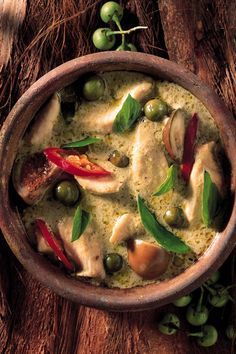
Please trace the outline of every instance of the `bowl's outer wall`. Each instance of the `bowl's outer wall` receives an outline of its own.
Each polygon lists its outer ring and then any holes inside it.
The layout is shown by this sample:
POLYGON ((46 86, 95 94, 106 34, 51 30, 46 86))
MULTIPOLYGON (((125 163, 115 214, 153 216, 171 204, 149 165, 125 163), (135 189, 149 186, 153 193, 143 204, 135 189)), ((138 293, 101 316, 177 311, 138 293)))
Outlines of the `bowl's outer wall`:
POLYGON ((0 206, 0 225, 7 242, 14 253, 27 270, 45 285, 49 287, 62 296, 85 305, 114 311, 139 310, 149 309, 163 305, 172 301, 176 298, 196 288, 208 277, 210 273, 221 265, 233 249, 236 243, 236 203, 235 199, 236 179, 236 126, 232 116, 216 94, 193 74, 173 62, 153 56, 141 53, 119 52, 105 52, 86 56, 72 60, 51 71, 35 83, 19 100, 13 108, 2 127, 0 138, 0 163, 1 167, 0 206), (10 183, 12 167, 19 147, 19 142, 32 118, 49 96, 59 89, 70 84, 83 75, 93 72, 111 71, 109 70, 128 70, 146 73, 153 77, 173 81, 187 89, 202 101, 214 118, 220 130, 227 154, 231 164, 232 174, 231 178, 232 210, 230 219, 224 231, 216 236, 210 247, 198 261, 183 273, 173 279, 156 284, 130 289, 110 289, 99 287, 73 279, 66 275, 59 269, 51 264, 43 257, 33 250, 28 241, 25 229, 11 195, 10 183))

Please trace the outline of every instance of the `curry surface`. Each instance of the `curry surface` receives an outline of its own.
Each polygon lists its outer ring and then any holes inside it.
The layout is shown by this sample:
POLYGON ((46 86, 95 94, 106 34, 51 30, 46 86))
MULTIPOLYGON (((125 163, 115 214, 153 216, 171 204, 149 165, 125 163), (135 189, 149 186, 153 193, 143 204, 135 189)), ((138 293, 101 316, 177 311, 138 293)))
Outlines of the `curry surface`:
MULTIPOLYGON (((129 176, 132 164, 132 152, 135 136, 135 128, 124 134, 109 134, 105 135, 97 133, 91 126, 87 127, 85 116, 93 114, 95 120, 110 108, 116 106, 123 94, 131 85, 145 81, 145 76, 139 73, 127 72, 109 72, 100 74, 106 81, 106 91, 103 98, 93 102, 81 101, 74 118, 70 124, 66 124, 62 116, 58 116, 58 121, 54 127, 53 138, 48 141, 42 141, 41 146, 29 146, 27 142, 23 141, 18 158, 50 146, 60 146, 64 143, 81 139, 88 136, 102 137, 102 142, 91 145, 88 151, 88 156, 92 161, 101 160, 107 161, 109 154, 116 149, 127 155, 130 159, 130 165, 126 168, 115 168, 117 174, 123 179, 128 178, 120 192, 109 196, 98 196, 82 190, 81 207, 90 212, 97 225, 97 232, 104 254, 111 252, 117 252, 123 256, 125 265, 121 271, 111 276, 107 275, 104 282, 105 286, 127 288, 156 281, 145 281, 132 271, 127 264, 127 254, 125 242, 114 247, 109 241, 115 222, 119 216, 127 212, 137 212, 136 197, 132 180, 129 176)), ((185 255, 173 255, 168 270, 157 281, 170 278, 182 272, 202 255, 209 246, 215 234, 215 230, 205 227, 203 224, 181 229, 170 228, 163 222, 163 214, 170 205, 181 206, 186 196, 186 189, 179 178, 179 182, 175 191, 171 191, 160 197, 149 196, 147 200, 155 213, 159 221, 181 238, 192 248, 193 252, 185 255)), ((200 121, 198 142, 202 143, 213 140, 219 142, 219 135, 215 124, 209 113, 199 100, 183 88, 173 83, 156 80, 156 95, 168 103, 173 109, 184 108, 189 115, 197 111, 200 121)), ((32 226, 35 218, 40 217, 50 224, 53 230, 56 231, 58 222, 66 216, 73 216, 75 211, 74 207, 66 207, 54 199, 52 191, 48 191, 42 200, 34 206, 30 206, 25 209, 22 216, 28 233, 33 237, 32 226)), ((164 124, 161 120, 155 124, 155 135, 157 142, 163 150, 170 165, 170 160, 162 142, 162 131, 164 124)), ((139 238, 152 243, 156 242, 151 235, 145 233, 139 238)))

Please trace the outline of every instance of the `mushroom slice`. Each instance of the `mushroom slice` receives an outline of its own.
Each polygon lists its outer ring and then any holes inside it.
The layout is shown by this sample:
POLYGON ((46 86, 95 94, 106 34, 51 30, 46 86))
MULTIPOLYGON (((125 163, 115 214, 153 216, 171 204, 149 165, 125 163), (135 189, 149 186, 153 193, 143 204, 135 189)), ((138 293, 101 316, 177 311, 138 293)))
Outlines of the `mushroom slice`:
POLYGON ((149 98, 153 95, 154 91, 154 80, 147 78, 146 80, 140 83, 136 83, 134 86, 129 87, 121 99, 113 104, 108 105, 104 110, 104 108, 100 109, 97 105, 92 106, 86 113, 86 116, 84 116, 80 123, 82 127, 85 127, 87 131, 94 131, 100 133, 107 134, 112 132, 112 128, 114 120, 115 120, 116 116, 121 109, 123 105, 129 94, 135 99, 141 103, 145 102, 149 98))
POLYGON ((144 229, 138 216, 132 213, 128 213, 121 215, 117 220, 113 228, 111 237, 110 237, 109 241, 113 244, 115 245, 140 234, 144 232, 144 229))
POLYGON ((73 218, 69 217, 58 223, 58 229, 66 252, 75 262, 79 267, 82 270, 76 273, 79 276, 96 278, 105 279, 105 272, 103 264, 103 257, 100 243, 97 235, 95 231, 95 227, 91 221, 85 231, 78 240, 71 242, 73 223, 73 218))
POLYGON ((161 246, 153 244, 141 240, 135 239, 137 240, 129 240, 127 244, 128 259, 128 263, 134 272, 136 273, 144 279, 151 280, 156 278, 163 274, 167 269, 169 264, 170 258, 170 254, 164 249, 161 246))
POLYGON ((40 110, 36 115, 34 119, 34 122, 32 126, 29 134, 27 138, 26 139, 33 145, 40 145, 45 141, 49 141, 52 136, 53 128, 56 122, 60 112, 60 105, 59 96, 55 93, 51 98, 40 110))
POLYGON ((180 162, 182 161, 184 145, 185 129, 186 115, 185 111, 181 109, 176 109, 172 114, 165 125, 163 131, 163 141, 165 146, 168 153, 172 159, 177 161, 180 162))
POLYGON ((132 183, 134 191, 138 193, 141 193, 144 198, 151 195, 153 193, 157 186, 161 184, 165 179, 167 175, 168 165, 166 158, 156 138, 155 134, 157 127, 158 123, 149 121, 150 120, 143 120, 138 126, 136 131, 134 147, 133 151, 132 168, 131 172, 132 174, 132 183))
POLYGON ((28 156, 23 160, 19 160, 13 167, 13 183, 16 191, 26 203, 30 205, 35 203, 39 201, 43 196, 51 185, 55 183, 62 178, 63 178, 64 172, 55 165, 47 160, 46 156, 42 153, 35 153, 35 154, 28 156))
POLYGON ((223 173, 219 164, 217 160, 216 151, 217 146, 215 142, 212 141, 203 145, 199 147, 196 154, 195 161, 190 177, 189 186, 189 196, 185 203, 184 208, 186 216, 189 222, 197 223, 201 221, 201 208, 200 208, 202 196, 204 180, 204 171, 207 171, 209 173, 213 183, 215 184, 220 194, 224 197, 225 190, 223 173))
POLYGON ((116 173, 116 169, 109 161, 105 162, 106 161, 100 162, 99 160, 98 164, 109 171, 112 171, 112 174, 108 176, 96 178, 82 177, 78 176, 74 176, 74 177, 79 184, 84 190, 97 195, 106 195, 115 193, 119 192, 125 181, 125 177, 119 176, 116 173))

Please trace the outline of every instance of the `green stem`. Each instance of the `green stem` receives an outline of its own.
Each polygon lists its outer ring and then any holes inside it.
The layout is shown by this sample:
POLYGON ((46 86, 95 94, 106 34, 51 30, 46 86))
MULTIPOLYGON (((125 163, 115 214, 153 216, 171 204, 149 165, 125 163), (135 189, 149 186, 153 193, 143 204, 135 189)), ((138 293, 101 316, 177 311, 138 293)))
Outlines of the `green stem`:
POLYGON ((137 30, 142 29, 146 29, 149 27, 145 26, 137 26, 135 27, 134 27, 128 30, 113 31, 109 31, 107 34, 107 36, 109 36, 115 34, 119 34, 123 35, 128 34, 137 30))
POLYGON ((213 296, 217 294, 217 291, 216 290, 209 287, 208 285, 204 284, 203 286, 209 291, 212 296, 213 294, 213 296))
POLYGON ((204 292, 204 290, 202 286, 201 286, 200 290, 201 288, 201 293, 197 306, 196 310, 198 311, 196 312, 200 312, 201 310, 203 298, 204 292))
MULTIPOLYGON (((113 20, 116 24, 119 30, 120 31, 122 32, 123 30, 121 26, 120 20, 119 19, 117 15, 115 15, 117 14, 113 15, 113 20)), ((122 46, 125 47, 125 34, 122 34, 122 46)))
POLYGON ((202 337, 204 336, 203 332, 198 332, 194 333, 188 333, 188 336, 197 337, 203 338, 202 337))
POLYGON ((236 284, 234 284, 227 286, 224 290, 228 291, 226 290, 236 287, 236 284))

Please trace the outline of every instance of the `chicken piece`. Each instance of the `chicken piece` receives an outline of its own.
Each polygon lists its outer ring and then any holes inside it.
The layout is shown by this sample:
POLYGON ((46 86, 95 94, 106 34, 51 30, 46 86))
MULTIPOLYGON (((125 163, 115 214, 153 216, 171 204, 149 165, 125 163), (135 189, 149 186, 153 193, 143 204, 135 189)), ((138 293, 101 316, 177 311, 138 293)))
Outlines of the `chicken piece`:
POLYGON ((165 179, 167 175, 168 165, 166 158, 162 149, 155 136, 156 124, 158 123, 147 120, 145 120, 139 124, 136 131, 134 147, 133 151, 132 168, 132 184, 135 194, 140 193, 144 198, 151 195, 155 190, 165 179))
POLYGON ((82 188, 87 191, 93 194, 100 195, 118 193, 123 183, 118 180, 113 176, 109 176, 95 179, 76 176, 74 176, 77 181, 82 188))
POLYGON ((141 234, 145 232, 145 231, 141 223, 139 216, 132 213, 128 213, 121 215, 117 220, 113 228, 111 237, 110 237, 109 241, 113 244, 115 245, 133 237, 141 234))
POLYGON ((43 153, 36 153, 27 157, 23 161, 19 160, 14 166, 13 171, 13 183, 16 191, 26 203, 30 205, 35 203, 41 199, 51 185, 62 179, 64 174, 62 170, 52 163, 48 161, 43 153))
POLYGON ((224 197, 225 190, 223 173, 216 159, 215 153, 216 149, 216 143, 212 141, 200 146, 197 151, 194 165, 190 176, 189 185, 189 196, 185 203, 184 207, 185 213, 187 218, 190 223, 196 223, 201 221, 201 204, 203 188, 204 180, 204 171, 208 172, 213 182, 216 186, 220 194, 224 197))
POLYGON ((99 108, 96 104, 93 109, 88 110, 85 117, 83 117, 83 121, 81 121, 81 126, 86 128, 87 131, 94 131, 100 133, 107 134, 112 132, 112 126, 117 114, 121 110, 122 106, 129 94, 135 99, 141 103, 145 102, 149 98, 153 96, 154 90, 154 84, 153 80, 147 77, 146 81, 138 84, 136 82, 134 86, 128 88, 121 99, 114 104, 110 105, 105 109, 99 110, 99 108))
POLYGON ((105 272, 103 264, 103 257, 102 253, 101 244, 95 230, 94 222, 90 222, 85 231, 77 241, 71 242, 73 222, 72 218, 68 217, 58 224, 58 229, 66 252, 76 263, 80 268, 82 270, 77 273, 78 276, 91 277, 103 279, 105 278, 105 272))
POLYGON ((154 83, 150 78, 149 81, 145 81, 139 84, 135 84, 135 86, 127 93, 123 99, 125 101, 128 95, 129 94, 136 100, 143 104, 150 98, 151 98, 154 93, 154 83))
POLYGON ((84 190, 97 195, 111 194, 119 192, 125 181, 125 177, 120 176, 116 173, 116 169, 109 161, 105 161, 101 162, 99 160, 98 164, 105 169, 112 172, 112 174, 108 176, 98 178, 94 178, 75 176, 74 177, 79 184, 84 190))
POLYGON ((30 132, 27 138, 26 139, 33 145, 37 146, 41 145, 44 141, 49 141, 52 136, 53 128, 56 122, 60 112, 60 105, 59 96, 55 93, 50 100, 41 108, 34 119, 34 122, 30 130, 30 132))

